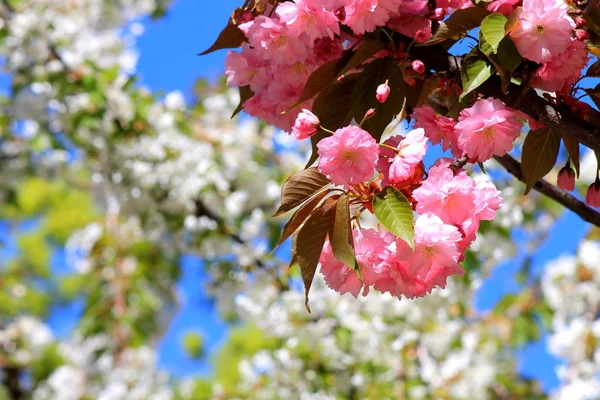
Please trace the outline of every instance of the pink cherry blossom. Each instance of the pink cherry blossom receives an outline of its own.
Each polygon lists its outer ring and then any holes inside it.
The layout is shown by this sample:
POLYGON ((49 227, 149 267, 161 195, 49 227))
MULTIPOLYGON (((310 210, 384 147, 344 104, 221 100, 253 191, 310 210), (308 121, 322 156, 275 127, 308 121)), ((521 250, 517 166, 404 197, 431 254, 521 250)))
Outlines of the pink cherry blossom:
MULTIPOLYGON (((327 286, 341 294, 350 293, 356 298, 363 288, 363 284, 360 280, 355 272, 337 259, 334 255, 329 240, 327 240, 323 248, 319 261, 321 265, 320 270, 324 277, 327 286)), ((368 291, 368 286, 365 289, 364 295, 366 295, 368 291)))
POLYGON ((317 132, 320 122, 317 116, 313 114, 310 110, 303 109, 301 113, 299 113, 297 117, 294 125, 292 129, 292 134, 299 140, 309 138, 313 136, 317 132))
POLYGON ((474 217, 480 220, 492 220, 496 217, 496 212, 503 204, 503 200, 500 196, 500 193, 494 184, 487 176, 483 175, 476 178, 475 181, 475 188, 474 192, 475 196, 475 204, 474 217))
POLYGON ((431 20, 428 18, 402 14, 393 17, 389 20, 387 26, 396 31, 404 35, 412 38, 419 43, 422 43, 428 40, 432 37, 431 24, 431 20))
POLYGON ((575 184, 575 173, 573 169, 568 165, 560 170, 558 174, 557 183, 558 187, 564 190, 569 191, 574 190, 575 184))
POLYGON ((442 164, 430 168, 428 177, 418 189, 414 190, 413 197, 417 202, 416 211, 422 214, 430 212, 439 217, 447 224, 457 225, 470 218, 474 213, 476 208, 474 191, 475 187, 474 181, 462 171, 454 175, 451 169, 442 164))
POLYGON ((320 158, 319 165, 319 169, 323 174, 327 175, 334 184, 355 184, 364 182, 368 180, 373 176, 375 167, 379 153, 379 147, 377 143, 369 133, 356 126, 349 126, 337 130, 332 136, 322 139, 317 146, 320 158))
POLYGON ((517 25, 511 30, 510 34, 519 52, 523 57, 538 63, 547 62, 563 53, 570 44, 573 21, 568 17, 566 4, 555 0, 523 0, 523 10, 519 15, 517 25))
POLYGON ((423 62, 419 60, 414 60, 411 65, 414 72, 415 72, 419 74, 423 74, 425 71, 425 66, 423 62))
POLYGON ((306 34, 313 43, 316 38, 327 37, 333 39, 335 35, 340 33, 339 23, 336 17, 331 11, 327 11, 315 0, 295 0, 292 2, 286 2, 282 3, 277 7, 276 12, 281 22, 287 25, 290 34, 296 37, 306 34))
POLYGON ((502 14, 508 17, 522 0, 496 0, 488 4, 487 10, 494 12, 502 14))
POLYGON ((389 180, 393 183, 395 183, 406 180, 412 176, 417 165, 422 161, 427 149, 427 139, 425 136, 423 129, 416 129, 409 132, 405 138, 401 140, 397 146, 398 151, 394 157, 390 160, 391 164, 389 168, 389 180))
POLYGON ((271 60, 279 64, 302 62, 309 56, 311 52, 308 37, 304 38, 299 38, 292 34, 287 27, 276 19, 263 16, 259 16, 254 20, 252 25, 248 30, 248 35, 249 43, 252 47, 262 49, 261 55, 266 60, 271 60))
POLYGON ((388 21, 392 15, 397 13, 402 0, 354 0, 349 2, 345 7, 346 16, 344 23, 350 27, 356 35, 374 31, 379 26, 384 26, 388 21))
POLYGON ((378 280, 386 277, 387 268, 386 264, 393 255, 392 243, 395 243, 396 238, 392 233, 371 229, 354 230, 354 241, 356 258, 361 270, 361 275, 366 286, 369 286, 378 280))
POLYGON ((597 179, 595 182, 590 185, 587 191, 585 199, 586 204, 587 204, 592 207, 600 207, 600 181, 597 179))
POLYGON ((575 39, 574 38, 564 52, 545 63, 536 73, 536 77, 535 86, 545 90, 554 92, 569 91, 570 87, 581 75, 582 69, 587 65, 589 57, 587 52, 585 43, 575 39))
POLYGON ((494 155, 502 156, 512 149, 514 140, 519 136, 522 125, 514 111, 506 107, 500 100, 490 98, 478 100, 472 107, 462 110, 455 128, 458 136, 457 146, 460 150, 474 160, 481 162, 488 160, 494 155))
POLYGON ((443 150, 452 149, 452 153, 457 157, 461 156, 457 146, 457 136, 455 132, 455 123, 453 119, 438 115, 430 106, 422 106, 415 108, 411 116, 415 121, 413 126, 417 128, 423 128, 428 138, 432 144, 441 144, 443 150))
POLYGON ((391 91, 391 89, 387 81, 385 83, 378 86, 376 90, 376 98, 378 102, 383 103, 387 100, 391 91))

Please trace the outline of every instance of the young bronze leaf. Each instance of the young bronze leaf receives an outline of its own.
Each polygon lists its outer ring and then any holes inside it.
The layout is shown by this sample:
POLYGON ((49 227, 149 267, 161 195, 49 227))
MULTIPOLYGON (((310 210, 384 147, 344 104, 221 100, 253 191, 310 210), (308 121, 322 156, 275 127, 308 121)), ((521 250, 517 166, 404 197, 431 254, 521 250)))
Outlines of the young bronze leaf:
POLYGON ((325 200, 325 201, 319 208, 315 209, 308 219, 294 236, 293 253, 291 265, 297 264, 299 265, 305 289, 305 306, 310 313, 308 302, 308 296, 316 270, 317 264, 323 248, 330 226, 333 222, 335 217, 335 206, 337 202, 337 197, 333 196, 325 200))
POLYGON ((378 195, 374 196, 373 203, 374 214, 382 225, 394 234, 408 243, 414 249, 414 218, 412 209, 409 202, 402 193, 390 186, 386 186, 378 195))
POLYGON ((600 77, 600 60, 598 60, 592 64, 588 69, 586 72, 585 76, 592 77, 600 77))
POLYGON ((326 176, 313 167, 297 172, 289 177, 284 184, 281 196, 281 205, 273 216, 277 216, 282 214, 295 208, 306 201, 317 192, 329 185, 331 183, 326 176))
POLYGON ((362 128, 367 131, 378 141, 388 125, 403 108, 405 95, 402 74, 396 62, 390 58, 385 58, 376 60, 368 64, 360 75, 353 90, 352 99, 352 113, 356 121, 361 121, 366 113, 369 109, 375 109, 375 115, 364 123, 362 128), (383 104, 376 100, 376 91, 378 86, 387 81, 391 89, 389 97, 383 104))
POLYGON ((274 251, 286 240, 303 224, 310 214, 324 197, 328 194, 328 191, 321 191, 311 198, 300 207, 294 214, 291 218, 285 225, 282 231, 281 236, 277 244, 273 250, 274 251))
POLYGON ((343 68, 340 72, 340 76, 350 71, 355 68, 374 55, 374 54, 383 49, 383 43, 379 39, 375 40, 366 40, 361 43, 348 62, 343 68))
POLYGON ((579 178, 580 172, 580 152, 579 143, 567 136, 562 136, 564 146, 568 153, 575 168, 577 178, 579 178))
POLYGON ((354 251, 354 247, 353 236, 351 226, 349 204, 349 198, 347 194, 343 194, 339 199, 336 206, 335 213, 334 223, 330 225, 329 238, 334 256, 345 265, 352 269, 355 269, 356 261, 354 251))
POLYGON ((198 55, 204 55, 208 54, 217 50, 231 48, 239 48, 246 39, 245 35, 235 24, 229 23, 221 32, 216 40, 212 46, 203 52, 198 55))
POLYGON ((525 194, 527 194, 539 179, 545 176, 554 166, 558 157, 561 139, 561 136, 551 128, 547 127, 534 131, 530 131, 527 135, 524 142, 522 152, 522 167, 523 177, 526 184, 526 189, 525 194))
POLYGON ((247 86, 240 86, 239 89, 240 101, 237 107, 232 114, 231 118, 234 118, 237 114, 243 110, 243 106, 245 102, 254 96, 254 92, 251 89, 249 85, 245 85, 247 86))
POLYGON ((448 19, 440 23, 440 26, 431 39, 419 45, 424 46, 433 45, 444 41, 449 38, 466 32, 479 26, 485 17, 486 17, 492 13, 484 8, 476 7, 471 7, 464 9, 460 9, 453 12, 448 19))
POLYGON ((351 107, 352 101, 352 93, 360 74, 353 74, 346 76, 323 91, 317 97, 313 105, 313 112, 319 119, 322 126, 327 129, 334 131, 345 126, 349 125, 352 120, 352 111, 351 107))
POLYGON ((313 72, 308 79, 308 80, 299 99, 295 105, 300 104, 305 101, 312 98, 335 81, 340 76, 342 69, 346 66, 353 55, 353 53, 348 53, 339 59, 330 61, 322 65, 313 72))

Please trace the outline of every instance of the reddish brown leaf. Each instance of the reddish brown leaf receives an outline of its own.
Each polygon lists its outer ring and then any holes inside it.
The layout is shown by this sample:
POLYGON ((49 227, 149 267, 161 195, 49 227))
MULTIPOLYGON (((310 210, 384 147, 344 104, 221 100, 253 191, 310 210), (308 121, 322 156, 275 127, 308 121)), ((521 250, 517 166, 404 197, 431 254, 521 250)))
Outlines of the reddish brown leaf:
POLYGON ((354 251, 353 233, 351 227, 349 204, 349 198, 347 194, 341 195, 336 205, 334 223, 330 225, 329 238, 334 256, 345 265, 354 270, 356 262, 354 251))
POLYGON ((580 172, 580 150, 579 145, 576 141, 569 137, 564 136, 562 137, 564 146, 568 153, 575 168, 577 178, 579 178, 580 172))
POLYGON ((523 145, 522 154, 522 171, 524 180, 526 184, 526 188, 525 195, 529 192, 536 182, 545 176, 554 166, 557 160, 560 146, 561 136, 551 128, 547 127, 534 131, 530 131, 527 135, 523 145))
POLYGON ((326 176, 313 167, 296 173, 290 176, 284 184, 281 196, 281 205, 273 216, 277 216, 282 214, 295 208, 309 199, 317 192, 329 185, 330 183, 326 176))
POLYGON ((199 54, 200 55, 205 55, 210 53, 221 49, 232 48, 236 48, 240 47, 242 43, 246 40, 244 33, 235 25, 229 23, 221 32, 216 40, 210 48, 199 54))

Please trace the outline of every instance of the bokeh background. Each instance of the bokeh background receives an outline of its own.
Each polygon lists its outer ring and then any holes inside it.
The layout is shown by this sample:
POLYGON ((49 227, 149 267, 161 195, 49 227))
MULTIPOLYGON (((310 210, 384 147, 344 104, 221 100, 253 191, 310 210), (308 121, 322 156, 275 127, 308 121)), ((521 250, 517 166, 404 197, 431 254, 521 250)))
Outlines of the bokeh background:
MULTIPOLYGON (((431 399, 533 398, 600 399, 600 354, 596 345, 600 332, 597 316, 600 299, 600 236, 575 215, 536 195, 522 197, 523 188, 486 164, 502 190, 506 203, 496 222, 485 226, 466 262, 467 275, 423 300, 398 300, 374 294, 362 300, 332 292, 319 281, 312 298, 313 315, 306 315, 296 273, 286 273, 289 244, 269 256, 281 220, 270 219, 282 179, 304 165, 306 147, 246 116, 229 121, 238 98, 222 84, 225 50, 201 57, 196 54, 209 47, 239 1, 173 0, 1 0, 0 52, 3 62, 0 143, 1 183, 0 361, 3 398, 68 399, 357 398, 431 399)), ((593 175, 594 156, 583 156, 582 174, 593 175)))

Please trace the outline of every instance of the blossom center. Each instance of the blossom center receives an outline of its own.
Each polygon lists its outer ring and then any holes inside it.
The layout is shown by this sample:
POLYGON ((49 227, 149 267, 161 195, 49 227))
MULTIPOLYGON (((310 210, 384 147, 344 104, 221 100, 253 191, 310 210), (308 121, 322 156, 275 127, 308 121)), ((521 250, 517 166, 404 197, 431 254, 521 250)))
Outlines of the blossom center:
POLYGON ((538 34, 540 34, 544 33, 544 26, 540 24, 539 23, 536 27, 536 30, 538 34))
POLYGON ((358 155, 354 151, 350 150, 346 150, 343 154, 343 158, 347 161, 355 161, 358 159, 358 155))

